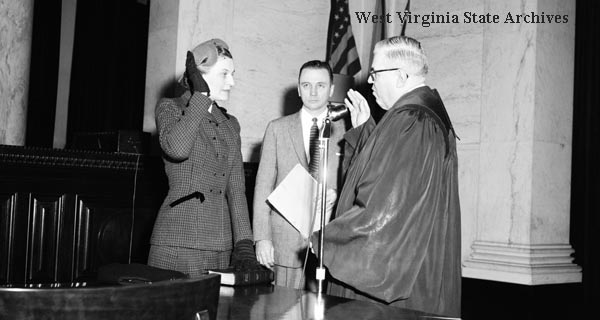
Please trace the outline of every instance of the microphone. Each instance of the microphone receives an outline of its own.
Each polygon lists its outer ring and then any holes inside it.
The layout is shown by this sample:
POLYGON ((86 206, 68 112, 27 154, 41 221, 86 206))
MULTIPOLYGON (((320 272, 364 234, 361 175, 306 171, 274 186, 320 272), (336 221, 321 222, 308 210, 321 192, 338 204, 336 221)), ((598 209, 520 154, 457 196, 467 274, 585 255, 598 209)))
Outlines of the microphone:
POLYGON ((328 110, 327 117, 332 121, 336 121, 349 115, 349 111, 345 104, 335 105, 329 104, 328 106, 328 110))

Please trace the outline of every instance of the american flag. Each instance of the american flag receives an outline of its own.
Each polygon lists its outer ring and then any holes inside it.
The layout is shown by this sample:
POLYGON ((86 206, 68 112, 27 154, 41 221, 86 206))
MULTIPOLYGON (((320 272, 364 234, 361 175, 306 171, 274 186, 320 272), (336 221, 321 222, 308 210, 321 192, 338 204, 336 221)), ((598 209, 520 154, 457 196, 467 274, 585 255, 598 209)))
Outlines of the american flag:
POLYGON ((329 61, 334 73, 348 75, 352 76, 361 70, 361 67, 351 26, 347 0, 333 0, 332 3, 329 30, 329 61))

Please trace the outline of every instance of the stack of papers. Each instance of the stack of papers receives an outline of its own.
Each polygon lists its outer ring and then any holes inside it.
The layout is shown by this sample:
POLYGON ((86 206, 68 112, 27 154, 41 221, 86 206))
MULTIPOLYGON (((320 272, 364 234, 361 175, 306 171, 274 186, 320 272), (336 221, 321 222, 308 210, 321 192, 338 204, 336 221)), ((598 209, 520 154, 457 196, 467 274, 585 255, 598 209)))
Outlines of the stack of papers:
MULTIPOLYGON (((320 215, 314 218, 317 192, 317 181, 299 164, 297 164, 271 194, 267 199, 274 208, 295 228, 299 231, 304 238, 308 238, 314 231, 320 230, 320 215), (314 225, 310 229, 311 219, 314 225)), ((329 210, 326 214, 326 221, 329 221, 331 213, 329 210)), ((320 212, 321 211, 317 211, 317 216, 320 212)))

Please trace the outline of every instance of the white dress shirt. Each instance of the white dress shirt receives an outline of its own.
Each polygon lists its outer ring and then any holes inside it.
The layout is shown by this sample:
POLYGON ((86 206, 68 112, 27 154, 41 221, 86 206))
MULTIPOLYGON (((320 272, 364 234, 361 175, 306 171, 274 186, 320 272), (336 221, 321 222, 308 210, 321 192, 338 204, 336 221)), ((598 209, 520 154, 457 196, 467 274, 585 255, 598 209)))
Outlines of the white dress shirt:
POLYGON ((310 147, 310 129, 313 123, 312 119, 316 117, 317 119, 317 124, 320 130, 322 128, 324 119, 327 115, 327 108, 322 112, 318 115, 314 116, 312 115, 303 107, 300 112, 302 129, 305 152, 307 158, 310 162, 309 145, 310 147))

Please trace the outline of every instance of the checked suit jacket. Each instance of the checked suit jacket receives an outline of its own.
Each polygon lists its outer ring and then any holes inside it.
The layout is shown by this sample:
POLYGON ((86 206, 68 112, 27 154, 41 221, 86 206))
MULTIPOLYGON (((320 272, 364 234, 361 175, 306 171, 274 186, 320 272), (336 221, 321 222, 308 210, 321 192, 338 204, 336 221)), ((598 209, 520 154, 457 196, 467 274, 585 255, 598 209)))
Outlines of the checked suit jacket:
POLYGON ((222 251, 231 250, 234 242, 244 239, 252 239, 245 189, 240 137, 240 127, 237 119, 213 105, 212 112, 207 111, 213 101, 201 94, 185 92, 181 97, 173 99, 161 99, 156 110, 156 120, 166 173, 169 183, 169 190, 158 214, 151 239, 153 245, 175 246, 213 251, 222 251), (202 196, 183 201, 173 207, 172 203, 196 192, 202 196))
MULTIPOLYGON (((292 169, 299 163, 308 171, 308 161, 304 146, 302 131, 300 112, 271 121, 267 126, 263 141, 259 166, 256 179, 253 209, 253 224, 254 240, 271 240, 274 246, 275 264, 287 267, 299 267, 303 266, 304 252, 307 246, 307 242, 296 229, 268 204, 267 198, 292 169)), ((341 174, 337 174, 341 169, 343 150, 343 136, 348 127, 348 123, 341 120, 332 123, 332 130, 329 142, 328 159, 328 188, 337 190, 342 185, 340 181, 341 174)))

